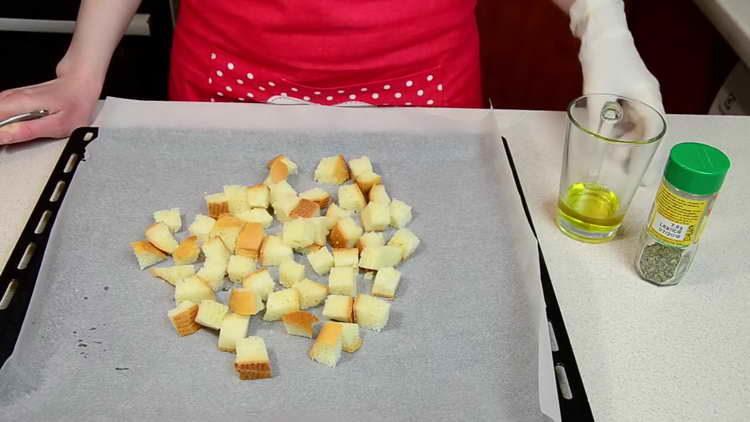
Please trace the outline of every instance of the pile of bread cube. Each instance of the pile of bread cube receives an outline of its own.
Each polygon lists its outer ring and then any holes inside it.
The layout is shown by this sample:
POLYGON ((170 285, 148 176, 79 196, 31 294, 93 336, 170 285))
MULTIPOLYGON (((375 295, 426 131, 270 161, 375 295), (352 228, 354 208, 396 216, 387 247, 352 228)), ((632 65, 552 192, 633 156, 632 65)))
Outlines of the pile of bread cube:
POLYGON ((359 327, 380 332, 387 325, 392 301, 396 295, 402 273, 394 268, 413 255, 421 240, 407 227, 412 218, 412 208, 403 201, 391 199, 368 157, 364 156, 346 161, 342 155, 322 158, 314 172, 314 181, 326 185, 337 185, 337 204, 325 188, 317 187, 298 193, 289 182, 290 177, 299 173, 298 165, 283 154, 268 162, 268 176, 263 183, 251 186, 225 185, 222 192, 205 196, 207 215, 198 214, 188 228, 188 235, 178 241, 175 235, 182 230, 182 218, 179 208, 158 211, 153 214, 155 222, 145 230, 145 240, 130 243, 140 268, 144 269, 172 257, 173 266, 151 268, 150 273, 174 286, 175 307, 168 312, 168 317, 179 336, 191 335, 202 328, 219 331, 218 350, 236 353, 234 367, 241 379, 263 379, 273 376, 264 338, 247 335, 251 317, 262 314, 263 321, 282 321, 288 334, 313 339, 309 354, 310 359, 334 368, 344 352, 355 353, 362 345, 359 327), (359 293, 357 280, 361 273, 371 287, 370 294, 359 293), (321 320, 308 310, 322 305, 323 322, 319 330, 314 330, 321 320), (215 292, 230 288, 227 303, 222 303, 215 292), (280 233, 270 235, 275 220, 281 224, 280 233), (386 230, 396 230, 386 243, 386 230), (277 267, 277 281, 273 276, 270 267, 277 267), (304 260, 308 262, 313 273, 308 273, 304 260), (327 283, 314 280, 327 277, 327 283))

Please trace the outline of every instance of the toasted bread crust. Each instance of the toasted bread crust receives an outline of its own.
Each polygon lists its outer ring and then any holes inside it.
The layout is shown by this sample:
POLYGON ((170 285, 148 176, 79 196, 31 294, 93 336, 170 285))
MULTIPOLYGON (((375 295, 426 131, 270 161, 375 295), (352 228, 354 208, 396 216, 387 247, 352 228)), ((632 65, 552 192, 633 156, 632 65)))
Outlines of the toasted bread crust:
POLYGON ((236 247, 236 254, 252 258, 257 258, 265 236, 264 229, 260 223, 246 223, 240 233, 237 240, 236 247))
POLYGON ((175 264, 180 265, 192 264, 197 260, 200 253, 200 249, 197 236, 192 235, 182 240, 177 248, 172 254, 175 264))
POLYGON ((320 320, 317 317, 311 313, 306 311, 298 311, 285 314, 282 318, 283 324, 291 325, 305 332, 308 337, 312 338, 314 325, 320 320))
POLYGON ((245 362, 234 362, 235 369, 238 373, 241 380, 251 380, 271 378, 272 376, 272 370, 269 361, 247 361, 245 362))
POLYGON ((317 203, 311 200, 302 198, 298 202, 296 207, 293 209, 289 215, 292 218, 310 218, 319 215, 320 207, 317 203))
POLYGON ((216 198, 212 198, 210 195, 205 198, 207 203, 208 213, 209 216, 215 219, 224 214, 229 213, 229 206, 228 201, 224 195, 223 200, 217 200, 216 198))
POLYGON ((282 156, 278 156, 269 163, 269 176, 272 183, 277 183, 287 179, 289 174, 289 170, 286 164, 282 160, 282 156))
POLYGON ((329 234, 328 239, 330 245, 334 248, 347 248, 348 244, 348 240, 345 236, 345 234, 341 228, 338 222, 333 228, 329 234))
POLYGON ((243 288, 242 289, 236 288, 231 290, 228 305, 230 310, 238 315, 249 316, 257 314, 261 309, 256 305, 257 303, 255 294, 249 289, 243 288))
POLYGON ((341 336, 343 332, 343 328, 340 324, 327 322, 323 326, 320 331, 316 339, 316 344, 329 345, 335 345, 341 336))
POLYGON ((186 336, 194 333, 199 330, 201 326, 195 322, 195 318, 198 312, 198 304, 193 304, 193 305, 171 316, 170 319, 179 336, 186 336))

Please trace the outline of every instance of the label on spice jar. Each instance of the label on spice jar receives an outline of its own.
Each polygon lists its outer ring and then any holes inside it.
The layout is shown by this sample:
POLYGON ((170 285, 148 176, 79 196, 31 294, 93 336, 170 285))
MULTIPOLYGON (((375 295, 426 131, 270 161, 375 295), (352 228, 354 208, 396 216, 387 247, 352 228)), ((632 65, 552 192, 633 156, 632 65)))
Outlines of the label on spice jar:
POLYGON ((668 243, 679 246, 688 246, 692 243, 697 242, 699 234, 698 229, 705 210, 708 204, 708 200, 697 200, 684 198, 672 193, 662 182, 657 193, 653 210, 648 227, 649 234, 656 238, 668 243))

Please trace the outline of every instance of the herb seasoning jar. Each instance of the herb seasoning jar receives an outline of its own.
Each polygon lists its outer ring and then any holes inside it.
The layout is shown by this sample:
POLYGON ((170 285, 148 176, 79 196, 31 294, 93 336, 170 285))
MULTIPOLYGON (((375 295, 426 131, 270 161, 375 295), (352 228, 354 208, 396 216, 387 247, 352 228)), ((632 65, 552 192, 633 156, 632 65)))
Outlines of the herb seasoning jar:
POLYGON ((645 280, 655 284, 664 286, 677 284, 690 266, 695 256, 699 241, 711 210, 730 165, 730 161, 726 155, 714 147, 698 143, 683 143, 672 147, 649 217, 648 223, 641 234, 639 249, 635 264, 639 275, 645 280))

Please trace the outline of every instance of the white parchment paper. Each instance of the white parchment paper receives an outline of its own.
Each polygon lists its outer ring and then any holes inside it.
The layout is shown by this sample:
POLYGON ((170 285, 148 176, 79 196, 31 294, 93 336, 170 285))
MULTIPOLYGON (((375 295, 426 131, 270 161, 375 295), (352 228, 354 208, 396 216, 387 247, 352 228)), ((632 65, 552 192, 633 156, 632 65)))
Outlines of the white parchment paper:
MULTIPOLYGON (((546 420, 540 408, 540 326, 544 325, 536 245, 525 220, 508 165, 491 121, 457 122, 428 116, 414 121, 413 130, 392 129, 348 131, 334 125, 302 130, 103 129, 80 165, 53 230, 32 303, 14 353, 0 371, 0 415, 9 420, 196 420, 208 418, 233 419, 257 416, 272 420, 350 418, 361 420, 546 420), (399 269, 404 274, 388 327, 381 333, 365 332, 364 348, 352 355, 346 354, 335 370, 308 360, 309 339, 288 336, 281 325, 252 320, 249 334, 265 337, 274 369, 274 379, 254 382, 240 381, 232 371, 233 355, 216 350, 216 334, 205 330, 183 339, 175 335, 165 314, 172 306, 172 287, 139 271, 127 243, 141 238, 153 210, 181 206, 187 224, 197 212, 204 212, 202 193, 220 191, 223 184, 259 182, 264 177, 266 160, 283 152, 299 163, 302 173, 289 181, 300 191, 313 186, 311 174, 319 158, 338 153, 370 156, 392 196, 414 205, 415 217, 410 226, 424 241, 415 255, 399 269)), ((360 290, 367 291, 370 282, 360 280, 360 290)))

